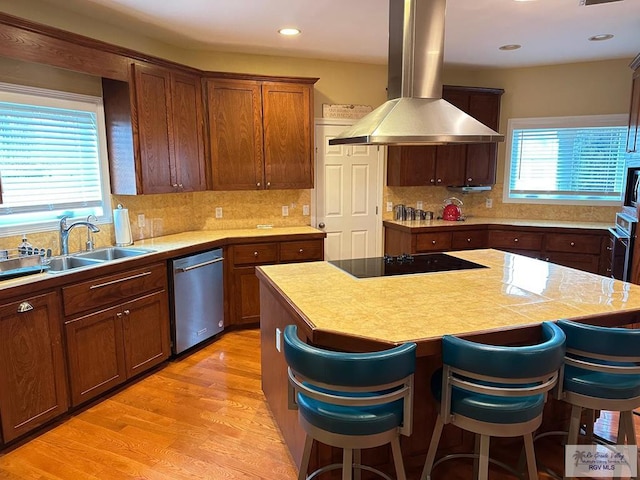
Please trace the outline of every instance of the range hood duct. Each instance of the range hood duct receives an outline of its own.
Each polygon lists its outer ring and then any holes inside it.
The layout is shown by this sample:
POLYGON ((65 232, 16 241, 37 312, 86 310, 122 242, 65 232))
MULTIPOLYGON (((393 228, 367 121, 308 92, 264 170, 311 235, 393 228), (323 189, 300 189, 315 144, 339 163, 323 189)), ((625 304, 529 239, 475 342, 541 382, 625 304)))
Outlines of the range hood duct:
POLYGON ((350 144, 377 145, 434 145, 468 143, 483 143, 503 141, 504 136, 494 131, 451 104, 442 99, 442 75, 444 51, 444 32, 446 0, 389 0, 389 48, 388 71, 388 100, 335 138, 329 140, 329 145, 350 144))

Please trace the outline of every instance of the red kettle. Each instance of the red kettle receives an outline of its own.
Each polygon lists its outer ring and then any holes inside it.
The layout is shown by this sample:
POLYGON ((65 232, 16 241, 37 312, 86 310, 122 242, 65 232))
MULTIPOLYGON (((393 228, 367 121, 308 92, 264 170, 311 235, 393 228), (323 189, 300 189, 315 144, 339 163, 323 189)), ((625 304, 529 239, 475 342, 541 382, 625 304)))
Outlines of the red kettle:
POLYGON ((444 204, 442 218, 444 220, 453 221, 457 221, 461 219, 462 214, 461 207, 464 203, 462 201, 454 197, 449 198, 445 199, 444 204))

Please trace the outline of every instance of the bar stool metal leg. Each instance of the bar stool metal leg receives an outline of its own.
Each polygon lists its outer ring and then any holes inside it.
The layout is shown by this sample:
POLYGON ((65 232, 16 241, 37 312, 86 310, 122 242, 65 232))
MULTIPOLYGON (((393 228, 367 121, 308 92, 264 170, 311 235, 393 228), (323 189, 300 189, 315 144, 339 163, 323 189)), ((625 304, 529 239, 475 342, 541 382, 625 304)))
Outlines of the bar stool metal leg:
POLYGON ((423 480, 430 480, 431 476, 431 470, 432 470, 436 455, 440 437, 443 429, 444 424, 440 416, 438 416, 435 424, 430 443, 424 468, 420 478, 423 480))

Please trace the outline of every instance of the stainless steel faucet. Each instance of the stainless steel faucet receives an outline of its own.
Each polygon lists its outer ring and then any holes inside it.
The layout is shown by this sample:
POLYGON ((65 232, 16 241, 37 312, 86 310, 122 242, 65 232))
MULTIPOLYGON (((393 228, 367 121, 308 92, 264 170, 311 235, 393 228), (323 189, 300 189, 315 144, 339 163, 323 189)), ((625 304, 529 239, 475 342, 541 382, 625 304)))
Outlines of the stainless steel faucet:
POLYGON ((68 216, 63 216, 60 221, 59 229, 60 241, 60 251, 61 255, 66 255, 69 253, 68 242, 69 234, 71 230, 75 227, 80 226, 86 226, 90 232, 96 233, 100 231, 99 227, 92 223, 88 221, 78 221, 73 223, 69 225, 67 223, 68 216))

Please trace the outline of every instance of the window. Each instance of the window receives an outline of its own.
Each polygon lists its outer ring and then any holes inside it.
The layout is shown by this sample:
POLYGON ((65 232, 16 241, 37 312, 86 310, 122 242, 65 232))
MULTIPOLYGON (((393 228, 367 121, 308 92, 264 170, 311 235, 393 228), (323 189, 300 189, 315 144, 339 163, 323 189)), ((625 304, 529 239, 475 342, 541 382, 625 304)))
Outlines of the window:
POLYGON ((0 220, 0 233, 6 235, 55 228, 63 214, 80 219, 94 214, 100 222, 109 222, 111 213, 110 206, 103 109, 101 98, 6 84, 0 84, 0 182, 1 187, 0 220))
POLYGON ((627 120, 625 115, 509 119, 508 126, 504 202, 539 203, 551 203, 573 205, 610 205, 619 203, 622 199, 626 148, 627 120))

